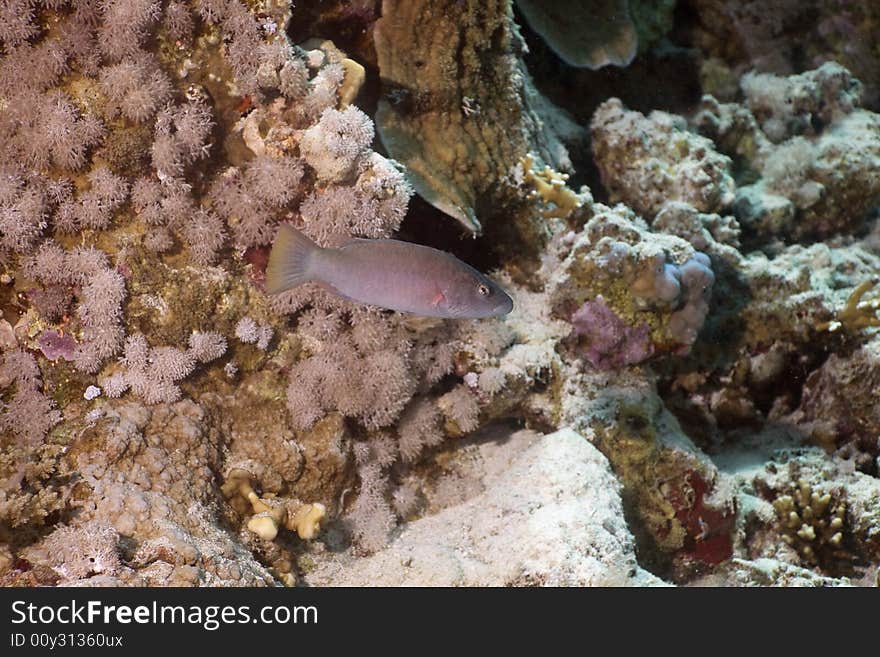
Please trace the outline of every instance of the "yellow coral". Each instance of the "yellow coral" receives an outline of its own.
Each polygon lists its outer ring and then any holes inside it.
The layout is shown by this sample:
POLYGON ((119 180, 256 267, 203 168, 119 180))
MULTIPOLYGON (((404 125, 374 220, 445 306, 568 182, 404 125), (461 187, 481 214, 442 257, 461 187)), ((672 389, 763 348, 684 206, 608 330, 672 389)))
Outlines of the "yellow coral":
POLYGON ((233 469, 229 473, 222 487, 224 494, 228 497, 242 496, 249 503, 254 514, 248 521, 247 528, 262 539, 268 541, 275 540, 280 527, 296 532, 300 538, 306 540, 314 538, 320 530, 321 523, 326 514, 326 507, 320 503, 303 504, 297 501, 291 501, 278 498, 262 498, 254 491, 251 481, 251 474, 243 469, 233 469))
POLYGON ((782 538, 784 542, 796 549, 803 560, 810 564, 827 565, 837 561, 846 559, 845 551, 841 549, 844 541, 844 528, 846 517, 846 505, 844 501, 837 499, 829 492, 815 491, 806 480, 800 479, 790 493, 778 497, 772 502, 782 524, 782 538))
POLYGON ((862 300, 864 296, 876 286, 877 280, 867 280, 857 286, 849 296, 843 309, 838 312, 836 319, 818 325, 816 330, 834 332, 842 328, 850 332, 855 332, 864 328, 880 326, 880 317, 877 312, 880 308, 880 298, 874 298, 867 301, 862 300))
POLYGON ((545 218, 566 218, 576 209, 583 205, 583 199, 567 186, 568 174, 557 172, 545 165, 541 171, 535 172, 532 168, 534 161, 534 155, 528 154, 520 159, 523 172, 523 181, 535 188, 528 195, 530 199, 542 201, 546 205, 551 206, 541 210, 541 215, 545 218))
POLYGON ((341 63, 345 72, 345 76, 342 84, 339 90, 340 107, 343 108, 352 103, 362 87, 365 80, 365 70, 363 66, 357 62, 348 58, 344 58, 341 63))
POLYGON ((306 540, 314 538, 320 529, 321 523, 326 514, 326 507, 320 503, 305 504, 288 516, 285 526, 289 529, 296 529, 298 536, 302 539, 306 540))

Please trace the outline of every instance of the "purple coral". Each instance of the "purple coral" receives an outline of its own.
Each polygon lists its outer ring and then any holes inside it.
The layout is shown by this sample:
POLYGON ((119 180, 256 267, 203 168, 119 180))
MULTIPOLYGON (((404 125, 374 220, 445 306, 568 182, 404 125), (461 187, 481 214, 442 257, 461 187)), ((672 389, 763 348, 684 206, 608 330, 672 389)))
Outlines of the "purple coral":
POLYGON ((245 316, 240 319, 235 328, 236 337, 243 343, 254 344, 261 350, 266 350, 270 344, 273 334, 272 326, 266 325, 258 325, 252 318, 245 316))
POLYGON ((10 136, 12 143, 18 146, 25 159, 34 169, 41 170, 46 168, 52 163, 62 168, 74 170, 80 169, 85 163, 88 149, 97 144, 105 134, 104 126, 96 117, 89 115, 82 117, 67 94, 60 91, 54 91, 39 97, 20 99, 15 106, 27 106, 29 111, 21 116, 21 121, 10 136))
POLYGON ((305 131, 300 139, 300 150, 304 158, 316 172, 320 180, 328 182, 340 182, 352 175, 361 159, 369 153, 369 148, 374 136, 374 130, 372 122, 363 112, 352 105, 343 110, 328 109, 323 112, 319 122, 305 131))
POLYGON ((33 256, 24 262, 24 270, 32 277, 48 285, 65 285, 78 287, 77 297, 79 301, 76 312, 80 324, 81 336, 74 357, 75 365, 80 371, 92 373, 97 371, 106 359, 116 354, 122 345, 124 333, 121 323, 123 302, 126 295, 125 280, 119 272, 109 267, 106 255, 97 249, 82 247, 67 251, 48 239, 40 247, 33 256))
POLYGON ((33 289, 28 291, 27 296, 33 306, 45 321, 54 323, 60 321, 68 311, 73 298, 73 293, 69 288, 59 285, 50 285, 40 289, 33 289))
POLYGON ((55 224, 57 229, 66 233, 75 233, 85 229, 104 229, 108 227, 114 213, 128 197, 128 184, 125 179, 114 174, 107 167, 100 167, 91 171, 88 176, 90 189, 80 194, 76 200, 67 200, 60 206, 55 224))
POLYGON ((136 57, 128 58, 117 64, 103 68, 100 75, 100 87, 108 101, 107 109, 111 116, 119 112, 132 121, 143 122, 153 117, 159 109, 171 96, 173 88, 168 76, 164 73, 154 57, 145 53, 139 53, 136 57))
POLYGON ((226 338, 217 333, 211 332, 194 332, 189 339, 189 350, 193 357, 200 362, 205 363, 220 357, 226 352, 227 344, 226 338))
POLYGON ((214 123, 210 106, 199 100, 193 100, 181 105, 170 105, 160 112, 156 121, 155 139, 151 151, 153 164, 160 180, 183 174, 187 166, 208 154, 211 145, 209 140, 214 123))
POLYGON ((106 56, 112 59, 120 59, 136 52, 151 30, 161 13, 161 3, 156 0, 102 0, 103 24, 100 31, 99 45, 106 56))
POLYGON ((221 24, 226 40, 226 59, 235 74, 236 82, 242 95, 249 95, 260 98, 257 81, 257 71, 259 64, 258 55, 261 49, 262 41, 259 24, 243 3, 236 0, 201 0, 197 5, 197 10, 205 21, 221 24))
POLYGON ((402 415, 398 423, 399 445, 400 454, 405 462, 412 462, 416 460, 425 448, 439 444, 445 437, 440 425, 440 411, 436 404, 427 400, 419 400, 410 404, 402 415))
POLYGON ((303 168, 299 161, 289 157, 276 157, 261 155, 248 162, 242 169, 229 168, 214 181, 209 192, 214 208, 231 226, 237 244, 241 249, 269 243, 275 232, 278 212, 299 193, 299 184, 303 174, 303 168))
POLYGON ((75 356, 75 352, 78 345, 76 340, 69 334, 63 334, 53 329, 50 329, 43 332, 38 339, 38 343, 40 350, 46 358, 53 361, 62 358, 68 361, 73 361, 75 356))
POLYGON ((34 24, 34 0, 7 0, 0 5, 0 41, 9 46, 13 46, 27 40, 39 31, 38 26, 34 24))
POLYGON ((39 185, 26 183, 22 176, 4 175, 0 177, 0 251, 26 252, 36 244, 46 226, 47 202, 46 195, 39 185))
POLYGON ((190 258, 198 265, 210 265, 217 259, 218 252, 226 241, 226 233, 223 221, 214 213, 204 209, 199 209, 193 213, 187 222, 182 226, 181 235, 189 250, 190 258))
POLYGON ((667 330, 675 340, 688 347, 694 343, 708 313, 712 288, 715 278, 711 268, 710 258, 701 252, 696 252, 693 257, 680 266, 680 277, 683 290, 683 296, 684 304, 671 315, 667 330))
POLYGON ((176 41, 187 42, 191 40, 194 27, 194 21, 189 9, 184 3, 177 0, 172 0, 166 7, 163 21, 163 25, 169 36, 176 41))
POLYGON ((645 322, 635 327, 630 326, 611 309, 600 294, 595 300, 588 301, 573 314, 572 319, 575 334, 584 338, 583 353, 595 368, 606 370, 610 370, 642 362, 653 354, 653 346, 650 340, 650 328, 645 322))

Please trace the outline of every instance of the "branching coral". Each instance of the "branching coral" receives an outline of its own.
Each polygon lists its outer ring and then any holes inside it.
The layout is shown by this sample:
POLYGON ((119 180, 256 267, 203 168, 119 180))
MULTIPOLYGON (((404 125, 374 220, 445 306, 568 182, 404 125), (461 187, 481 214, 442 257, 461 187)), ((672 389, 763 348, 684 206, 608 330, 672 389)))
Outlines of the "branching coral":
POLYGON ((513 175, 516 180, 521 180, 524 185, 534 188, 529 192, 529 198, 540 201, 549 206, 541 211, 541 215, 546 218, 568 218, 572 212, 584 205, 585 199, 571 190, 566 184, 569 174, 555 172, 547 165, 537 173, 533 170, 534 156, 530 154, 520 159, 518 166, 513 175))
POLYGON ((809 564, 826 565, 830 562, 845 558, 844 539, 846 516, 846 502, 838 498, 839 494, 817 491, 803 479, 796 482, 796 486, 790 493, 781 495, 772 502, 778 514, 783 533, 782 537, 785 542, 795 548, 802 559, 809 564))
POLYGON ((823 322, 817 325, 816 330, 833 332, 842 328, 849 333, 855 333, 865 328, 880 326, 880 317, 878 317, 878 309, 880 309, 880 299, 861 300, 877 285, 877 280, 868 280, 861 283, 853 289, 844 306, 837 314, 834 320, 823 322))

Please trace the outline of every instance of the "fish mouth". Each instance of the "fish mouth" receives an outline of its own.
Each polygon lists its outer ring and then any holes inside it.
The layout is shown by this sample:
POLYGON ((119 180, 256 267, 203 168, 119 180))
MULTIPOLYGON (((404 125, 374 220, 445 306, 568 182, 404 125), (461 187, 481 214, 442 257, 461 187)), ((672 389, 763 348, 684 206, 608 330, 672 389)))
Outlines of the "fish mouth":
POLYGON ((506 298, 496 305, 493 310, 493 314, 499 316, 505 315, 509 314, 512 310, 514 305, 512 297, 506 296, 506 298))

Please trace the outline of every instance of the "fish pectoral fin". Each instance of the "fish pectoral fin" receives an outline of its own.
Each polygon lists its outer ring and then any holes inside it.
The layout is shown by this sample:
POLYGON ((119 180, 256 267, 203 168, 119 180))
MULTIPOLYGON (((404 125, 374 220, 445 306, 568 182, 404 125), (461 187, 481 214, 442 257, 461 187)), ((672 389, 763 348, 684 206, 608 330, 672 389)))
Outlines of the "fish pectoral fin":
POLYGON ((436 307, 446 299, 445 295, 442 291, 438 289, 433 298, 431 302, 432 307, 436 307))

